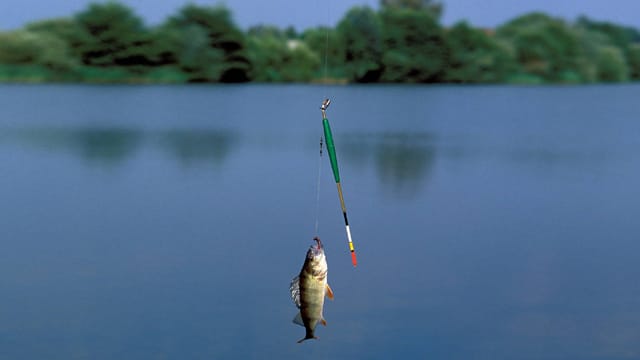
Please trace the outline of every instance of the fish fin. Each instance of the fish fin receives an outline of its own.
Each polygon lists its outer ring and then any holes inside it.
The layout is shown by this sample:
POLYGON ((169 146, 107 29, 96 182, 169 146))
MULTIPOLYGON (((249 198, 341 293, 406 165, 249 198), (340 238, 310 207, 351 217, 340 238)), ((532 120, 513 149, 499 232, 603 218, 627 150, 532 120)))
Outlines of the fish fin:
POLYGON ((320 322, 323 326, 327 326, 327 323, 325 319, 323 317, 320 321, 320 322))
POLYGON ((290 292, 291 298, 294 304, 299 308, 301 307, 300 292, 299 280, 299 276, 295 276, 292 280, 290 284, 290 292))
POLYGON ((334 300, 334 295, 332 290, 328 283, 326 285, 326 295, 330 300, 334 300))
POLYGON ((299 311, 294 318, 292 322, 296 324, 304 327, 305 326, 301 316, 301 314, 299 311))

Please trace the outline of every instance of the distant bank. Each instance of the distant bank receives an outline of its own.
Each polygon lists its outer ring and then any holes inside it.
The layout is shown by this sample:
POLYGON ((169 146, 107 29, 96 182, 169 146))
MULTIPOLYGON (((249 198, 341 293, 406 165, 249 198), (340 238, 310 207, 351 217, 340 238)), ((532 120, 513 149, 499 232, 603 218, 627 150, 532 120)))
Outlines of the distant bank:
POLYGON ((232 83, 245 82, 288 83, 292 82, 371 83, 515 83, 521 84, 626 82, 640 80, 640 33, 637 29, 583 18, 571 23, 542 13, 525 14, 494 29, 479 29, 462 22, 446 28, 439 22, 442 5, 429 1, 401 0, 383 0, 378 11, 368 7, 352 7, 334 28, 312 28, 300 33, 291 28, 283 29, 271 26, 255 26, 244 32, 233 22, 230 10, 224 6, 186 5, 156 27, 150 27, 126 5, 117 2, 95 3, 71 17, 36 21, 19 30, 0 33, 0 82, 149 83, 232 83))

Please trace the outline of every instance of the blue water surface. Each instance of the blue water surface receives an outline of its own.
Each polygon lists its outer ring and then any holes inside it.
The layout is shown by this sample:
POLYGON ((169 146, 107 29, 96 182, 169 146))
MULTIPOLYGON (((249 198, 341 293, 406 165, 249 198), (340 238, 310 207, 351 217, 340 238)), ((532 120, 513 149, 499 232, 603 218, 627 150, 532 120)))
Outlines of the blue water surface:
POLYGON ((0 90, 0 320, 0 357, 8 359, 489 359, 628 359, 640 357, 639 205, 640 163, 640 85, 532 87, 238 85, 234 86, 139 86, 1 85, 0 90), (305 331, 291 322, 296 310, 288 295, 289 280, 298 273, 315 232, 316 221, 326 249, 335 301, 326 301, 325 316, 329 326, 316 329, 319 340, 296 344, 305 331), (327 114, 333 127, 344 193, 359 263, 352 268, 338 199, 327 156, 319 159, 319 139, 322 131, 319 107, 325 95, 333 100, 327 114), (320 175, 319 205, 316 195, 320 175))

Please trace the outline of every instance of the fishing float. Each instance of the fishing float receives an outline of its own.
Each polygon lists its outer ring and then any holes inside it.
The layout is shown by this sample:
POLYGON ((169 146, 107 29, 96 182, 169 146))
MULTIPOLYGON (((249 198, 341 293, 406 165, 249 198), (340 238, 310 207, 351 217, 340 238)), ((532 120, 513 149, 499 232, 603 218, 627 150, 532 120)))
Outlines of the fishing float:
POLYGON ((330 104, 330 99, 326 98, 323 102, 320 108, 322 113, 322 120, 325 140, 332 170, 337 187, 338 194, 343 215, 347 237, 349 247, 353 266, 357 266, 357 259, 351 235, 347 214, 347 212, 344 200, 340 178, 338 165, 333 138, 330 126, 329 121, 326 115, 326 111, 330 104))

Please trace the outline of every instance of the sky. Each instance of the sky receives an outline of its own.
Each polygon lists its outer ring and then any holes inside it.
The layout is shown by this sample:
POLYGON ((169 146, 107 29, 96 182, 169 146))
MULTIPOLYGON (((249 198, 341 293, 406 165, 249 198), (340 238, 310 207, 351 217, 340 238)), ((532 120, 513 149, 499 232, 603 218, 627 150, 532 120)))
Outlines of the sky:
MULTIPOLYGON (((455 0, 442 0, 444 5, 443 24, 450 25, 463 19, 478 27, 494 27, 525 13, 533 11, 540 11, 572 21, 582 14, 597 20, 607 21, 640 28, 640 0, 455 0)), ((380 0, 226 0, 221 2, 231 9, 236 23, 245 29, 253 25, 268 24, 283 28, 291 25, 300 30, 320 25, 334 26, 351 6, 366 5, 376 8, 380 0)), ((84 9, 92 0, 0 0, 0 30, 9 30, 19 28, 31 21, 71 15, 84 9)), ((221 3, 217 0, 119 0, 130 7, 150 25, 157 25, 187 2, 212 5, 221 3)))

